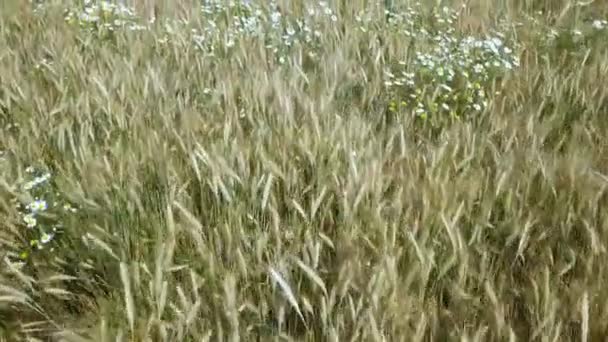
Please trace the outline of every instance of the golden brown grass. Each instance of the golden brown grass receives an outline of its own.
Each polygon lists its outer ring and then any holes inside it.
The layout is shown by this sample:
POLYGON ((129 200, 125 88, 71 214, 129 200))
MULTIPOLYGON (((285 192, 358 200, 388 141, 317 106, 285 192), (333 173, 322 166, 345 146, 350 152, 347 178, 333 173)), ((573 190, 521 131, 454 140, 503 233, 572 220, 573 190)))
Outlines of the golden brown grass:
MULTIPOLYGON (((545 15, 529 1, 472 2, 462 30, 490 30, 501 14, 523 23, 509 31, 521 42, 521 66, 495 84, 484 113, 430 129, 407 115, 389 115, 383 81, 383 65, 409 48, 407 43, 381 28, 365 33, 355 30, 352 17, 340 18, 345 30, 328 27, 323 34, 319 61, 308 60, 304 50, 279 68, 260 42, 243 40, 229 57, 201 58, 189 40, 176 38, 161 47, 156 29, 136 34, 120 34, 110 43, 92 39, 66 24, 60 11, 51 11, 41 19, 24 6, 1 12, 0 37, 0 147, 5 153, 1 162, 0 295, 0 340, 121 341, 281 340, 340 341, 517 340, 521 341, 600 340, 608 335, 606 244, 608 237, 608 99, 608 57, 605 45, 543 47, 541 30, 607 12, 602 3, 564 10, 568 2, 545 1, 545 15), (82 207, 65 228, 53 251, 45 250, 22 262, 14 257, 27 242, 20 216, 10 201, 27 165, 44 162, 53 172, 59 191, 82 207), (34 68, 44 58, 54 61, 49 67, 34 68), (548 13, 559 13, 559 23, 548 13)), ((342 3, 343 13, 358 12, 342 3)))

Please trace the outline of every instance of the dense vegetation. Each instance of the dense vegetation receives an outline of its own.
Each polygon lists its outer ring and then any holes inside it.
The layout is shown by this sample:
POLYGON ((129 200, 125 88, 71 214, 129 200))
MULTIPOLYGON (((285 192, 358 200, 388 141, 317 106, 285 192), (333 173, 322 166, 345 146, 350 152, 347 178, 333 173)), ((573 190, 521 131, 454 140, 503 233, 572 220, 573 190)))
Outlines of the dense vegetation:
POLYGON ((156 7, 156 17, 107 1, 2 1, 0 5, 0 194, 0 341, 134 341, 269 340, 346 341, 517 340, 521 341, 598 340, 608 336, 608 268, 606 264, 608 237, 608 8, 603 2, 501 0, 400 2, 342 1, 205 1, 200 5, 156 7))

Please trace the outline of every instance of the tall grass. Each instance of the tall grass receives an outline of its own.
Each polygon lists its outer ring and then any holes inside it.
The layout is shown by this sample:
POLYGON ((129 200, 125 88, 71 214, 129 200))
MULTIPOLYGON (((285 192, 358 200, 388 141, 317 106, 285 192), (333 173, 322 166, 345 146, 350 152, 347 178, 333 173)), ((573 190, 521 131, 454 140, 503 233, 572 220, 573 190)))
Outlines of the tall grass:
POLYGON ((383 2, 264 3, 208 1, 187 10, 164 6, 152 21, 138 10, 107 4, 4 2, 0 7, 0 180, 2 224, 0 230, 0 340, 114 341, 289 340, 323 341, 464 340, 599 340, 608 335, 606 244, 608 240, 608 120, 608 49, 607 6, 601 2, 503 0, 454 2, 393 4, 387 12, 383 2))

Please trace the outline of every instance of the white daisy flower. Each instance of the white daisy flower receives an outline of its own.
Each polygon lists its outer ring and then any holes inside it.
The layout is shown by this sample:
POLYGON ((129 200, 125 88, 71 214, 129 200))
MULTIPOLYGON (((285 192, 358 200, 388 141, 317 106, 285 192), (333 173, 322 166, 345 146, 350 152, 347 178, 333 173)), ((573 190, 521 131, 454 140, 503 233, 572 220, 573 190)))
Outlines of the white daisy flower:
POLYGON ((45 232, 45 233, 42 234, 40 238, 40 242, 43 244, 46 244, 53 240, 54 235, 55 234, 51 233, 50 234, 45 232))
POLYGON ((600 30, 604 28, 608 25, 608 21, 604 20, 594 20, 592 23, 592 27, 596 29, 600 30))
POLYGON ((46 201, 37 199, 36 200, 30 203, 27 207, 32 213, 36 213, 41 211, 45 211, 48 207, 46 201))
POLYGON ((36 226, 37 222, 37 221, 33 214, 28 214, 24 216, 23 219, 26 224, 28 228, 32 228, 36 226))

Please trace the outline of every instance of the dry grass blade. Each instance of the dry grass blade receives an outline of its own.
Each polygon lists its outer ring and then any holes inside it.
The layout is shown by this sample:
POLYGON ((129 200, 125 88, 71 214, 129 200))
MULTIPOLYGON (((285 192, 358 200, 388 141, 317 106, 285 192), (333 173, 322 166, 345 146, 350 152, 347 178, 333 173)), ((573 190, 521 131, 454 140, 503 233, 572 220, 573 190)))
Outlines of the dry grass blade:
POLYGON ((0 294, 5 294, 0 297, 0 302, 5 301, 11 302, 26 303, 33 301, 31 297, 25 293, 15 288, 0 284, 0 294))
POLYGON ((0 295, 0 303, 17 304, 26 304, 29 302, 23 297, 11 295, 0 295))
POLYGON ((304 317, 301 312, 298 302, 291 287, 281 274, 271 267, 269 267, 269 272, 272 279, 280 288, 283 294, 289 303, 296 312, 304 324, 306 324, 304 317))
POLYGON ((109 254, 112 258, 116 260, 120 260, 118 256, 117 256, 109 245, 96 236, 90 233, 86 235, 86 239, 90 240, 96 245, 109 254))
POLYGON ((323 200, 325 196, 327 191, 327 187, 325 186, 324 185, 321 191, 317 197, 312 203, 311 207, 310 218, 313 221, 315 217, 317 212, 320 207, 323 200))
POLYGON ((308 221, 308 218, 304 209, 295 199, 291 199, 291 204, 295 209, 302 219, 308 221))
POLYGON ((45 287, 44 292, 50 294, 60 297, 61 297, 64 299, 69 299, 73 294, 73 293, 64 289, 58 288, 46 288, 45 287))
POLYGON ((119 268, 120 266, 120 276, 123 286, 123 291, 125 306, 125 310, 131 333, 135 333, 135 305, 133 296, 132 291, 129 271, 127 263, 121 262, 119 268))
POLYGON ((326 297, 328 295, 325 283, 324 282, 318 274, 311 268, 302 262, 299 258, 293 257, 292 259, 305 273, 323 292, 326 297))
POLYGON ((63 331, 58 333, 54 334, 54 338, 59 341, 72 342, 92 342, 92 340, 91 340, 79 335, 76 333, 72 331, 63 331))
POLYGON ((589 312, 589 297, 587 292, 585 292, 582 299, 581 306, 580 311, 581 309, 581 341, 583 342, 587 342, 589 337, 589 319, 590 321, 589 312))
POLYGON ((264 187, 261 205, 261 210, 265 210, 267 205, 270 194, 273 181, 274 177, 272 173, 269 173, 266 179, 266 183, 264 187))

